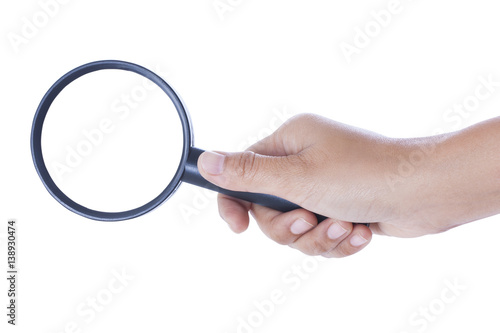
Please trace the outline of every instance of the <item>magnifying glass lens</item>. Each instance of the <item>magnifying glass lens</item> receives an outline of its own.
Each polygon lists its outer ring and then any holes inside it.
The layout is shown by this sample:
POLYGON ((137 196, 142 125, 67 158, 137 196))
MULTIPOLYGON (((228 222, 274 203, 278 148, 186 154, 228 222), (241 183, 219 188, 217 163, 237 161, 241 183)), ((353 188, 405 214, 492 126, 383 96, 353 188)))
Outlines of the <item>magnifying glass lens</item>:
POLYGON ((42 133, 42 150, 45 164, 51 177, 57 186, 72 200, 90 209, 106 212, 122 212, 140 207, 159 195, 171 181, 179 166, 183 149, 183 129, 175 107, 170 98, 155 84, 145 77, 129 71, 109 69, 89 73, 72 82, 61 91, 52 104, 44 122, 42 133))

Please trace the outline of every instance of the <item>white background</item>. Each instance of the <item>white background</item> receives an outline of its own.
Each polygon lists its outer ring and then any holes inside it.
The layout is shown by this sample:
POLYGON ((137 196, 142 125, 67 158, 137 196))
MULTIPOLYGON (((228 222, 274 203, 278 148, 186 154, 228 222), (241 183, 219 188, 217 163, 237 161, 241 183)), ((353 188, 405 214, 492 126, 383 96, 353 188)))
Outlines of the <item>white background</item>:
MULTIPOLYGON (((466 117, 445 118, 446 110, 474 94, 480 76, 500 79, 499 6, 494 0, 462 1, 400 0, 401 11, 348 62, 340 47, 342 42, 353 44, 357 31, 374 20, 370 13, 387 8, 390 1, 265 1, 261 0, 223 1, 232 9, 219 14, 212 0, 170 1, 74 0, 58 5, 46 23, 39 1, 3 1, 0 7, 1 37, 1 109, 0 224, 1 257, 5 263, 5 234, 8 218, 17 218, 19 239, 18 327, 6 325, 6 279, 0 282, 1 332, 305 332, 444 332, 498 331, 499 288, 498 252, 499 217, 494 217, 438 235, 409 239, 375 238, 367 249, 350 258, 320 262, 268 240, 253 223, 243 235, 233 235, 218 215, 214 197, 185 183, 173 198, 153 212, 138 219, 117 223, 105 223, 88 220, 66 210, 47 193, 33 167, 29 143, 31 124, 36 107, 46 90, 63 74, 82 63, 103 59, 119 59, 135 62, 155 70, 160 69, 186 102, 192 116, 197 146, 204 149, 239 150, 283 122, 275 115, 310 112, 395 137, 427 136, 438 130, 452 131, 498 115, 500 98, 497 90, 466 117), (21 36, 27 20, 41 26, 18 46, 10 42, 14 35, 21 36), (113 295, 108 286, 118 287, 113 275, 124 270, 132 278, 113 295), (86 304, 93 296, 105 303, 97 312, 86 304), (449 283, 457 283, 467 288, 454 294, 447 290, 449 283), (268 305, 272 294, 281 294, 280 304, 268 305), (425 319, 417 312, 429 306, 432 317, 425 319)), ((153 133, 159 130, 152 120, 143 122, 153 133)), ((81 131, 91 125, 82 123, 81 131)))

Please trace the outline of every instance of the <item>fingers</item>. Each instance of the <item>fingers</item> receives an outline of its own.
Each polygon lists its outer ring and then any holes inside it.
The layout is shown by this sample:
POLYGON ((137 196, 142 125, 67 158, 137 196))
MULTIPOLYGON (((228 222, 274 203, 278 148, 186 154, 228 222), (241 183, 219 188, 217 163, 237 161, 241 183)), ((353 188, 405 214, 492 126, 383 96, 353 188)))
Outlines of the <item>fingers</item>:
POLYGON ((263 233, 273 240, 280 244, 289 246, 309 255, 322 255, 329 258, 339 258, 349 256, 358 252, 368 245, 373 235, 367 226, 332 219, 328 219, 318 224, 315 215, 305 209, 300 209, 285 213, 278 212, 261 206, 254 205, 252 209, 252 213, 263 233))
POLYGON ((218 199, 220 214, 234 232, 240 233, 247 229, 249 223, 248 210, 253 215, 263 233, 276 242, 283 245, 287 245, 309 255, 322 255, 329 258, 337 258, 349 256, 358 252, 369 244, 372 234, 369 228, 363 225, 357 225, 347 222, 332 219, 328 219, 318 224, 314 214, 304 209, 300 209, 284 213, 220 194, 218 199))
POLYGON ((245 231, 248 227, 249 223, 249 219, 248 212, 250 209, 252 204, 248 202, 225 195, 219 193, 218 200, 219 214, 223 220, 227 222, 232 231, 236 233, 240 233, 245 231))
POLYGON ((351 233, 341 241, 333 248, 329 251, 322 254, 324 257, 331 258, 340 258, 352 255, 360 251, 368 245, 372 237, 372 233, 368 227, 364 225, 358 224, 352 224, 353 226, 351 233))
POLYGON ((316 228, 306 233, 289 246, 293 248, 297 249, 306 254, 311 255, 321 255, 328 258, 339 258, 349 256, 358 252, 368 245, 371 239, 372 234, 368 227, 348 222, 340 221, 332 219, 327 219, 319 224, 316 228))
POLYGON ((317 226, 317 219, 314 214, 304 209, 299 209, 284 213, 277 211, 258 205, 253 205, 251 212, 257 223, 264 234, 276 242, 282 245, 288 245, 293 243, 303 235, 317 226))
POLYGON ((250 212, 256 220, 260 228, 266 236, 283 245, 288 245, 300 237, 305 232, 311 229, 317 224, 317 220, 314 214, 306 210, 301 209, 286 213, 284 213, 238 199, 222 194, 218 195, 219 214, 229 225, 232 230, 237 233, 241 233, 248 228, 249 220, 248 212, 250 212))
POLYGON ((327 219, 322 222, 313 230, 304 234, 292 244, 290 244, 291 247, 299 250, 308 255, 321 255, 333 250, 347 238, 351 233, 353 229, 353 224, 348 222, 338 221, 331 219, 327 219))

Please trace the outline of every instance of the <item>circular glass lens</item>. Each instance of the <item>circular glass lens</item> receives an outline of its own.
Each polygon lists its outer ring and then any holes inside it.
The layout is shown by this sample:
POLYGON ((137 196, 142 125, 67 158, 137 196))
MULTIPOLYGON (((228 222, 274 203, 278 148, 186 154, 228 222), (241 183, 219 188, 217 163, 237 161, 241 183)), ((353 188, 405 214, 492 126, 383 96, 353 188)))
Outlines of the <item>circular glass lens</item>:
POLYGON ((51 178, 63 193, 78 204, 90 209, 110 213, 127 211, 140 207, 158 196, 171 181, 179 166, 183 151, 183 128, 176 108, 169 96, 152 81, 136 73, 115 69, 108 69, 92 72, 82 76, 65 87, 54 100, 44 121, 41 142, 44 161, 51 178))

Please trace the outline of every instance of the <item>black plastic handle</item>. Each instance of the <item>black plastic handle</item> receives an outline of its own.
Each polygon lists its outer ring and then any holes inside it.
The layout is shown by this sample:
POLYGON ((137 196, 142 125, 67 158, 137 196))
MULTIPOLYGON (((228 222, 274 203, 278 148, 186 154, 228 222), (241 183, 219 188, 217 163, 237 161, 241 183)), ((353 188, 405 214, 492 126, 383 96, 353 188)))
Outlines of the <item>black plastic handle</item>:
MULTIPOLYGON (((276 210, 284 212, 292 211, 301 207, 291 202, 276 196, 266 194, 258 193, 245 192, 231 191, 217 186, 209 182, 201 176, 197 166, 198 157, 205 151, 194 147, 191 147, 184 173, 181 180, 185 182, 237 198, 276 210)), ((327 217, 317 214, 315 214, 319 222, 323 221, 327 217)))

